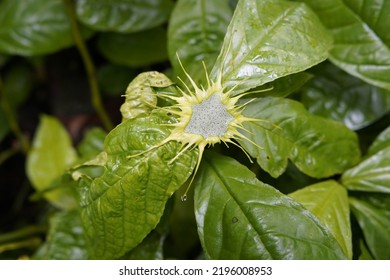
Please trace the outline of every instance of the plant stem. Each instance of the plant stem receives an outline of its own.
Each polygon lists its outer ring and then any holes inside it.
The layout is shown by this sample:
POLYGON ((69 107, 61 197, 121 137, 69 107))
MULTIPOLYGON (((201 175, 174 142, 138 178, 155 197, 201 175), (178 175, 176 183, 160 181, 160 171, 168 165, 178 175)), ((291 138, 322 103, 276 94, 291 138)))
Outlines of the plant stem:
POLYGON ((0 76, 0 105, 3 110, 3 111, 8 122, 9 127, 18 139, 21 145, 22 149, 25 154, 27 154, 30 148, 30 144, 28 139, 22 132, 19 126, 17 119, 15 115, 15 111, 11 106, 8 101, 6 94, 2 91, 2 81, 0 76))
POLYGON ((6 251, 19 249, 28 247, 33 248, 35 248, 39 246, 42 242, 43 241, 39 238, 35 237, 29 239, 11 243, 0 245, 0 254, 6 251))
POLYGON ((96 73, 95 68, 82 36, 79 28, 75 12, 75 9, 73 0, 63 0, 63 2, 69 17, 71 28, 75 43, 82 58, 87 74, 91 92, 91 102, 98 115, 101 120, 104 127, 108 132, 113 128, 113 124, 104 107, 102 101, 100 92, 96 78, 96 73))
POLYGON ((41 225, 30 225, 32 226, 27 226, 23 228, 11 232, 3 233, 5 234, 0 234, 0 244, 4 243, 8 243, 19 239, 23 239, 33 235, 46 233, 47 229, 47 226, 41 225))
POLYGON ((19 149, 13 148, 9 148, 11 149, 8 149, 4 151, 0 152, 0 165, 4 164, 2 163, 4 162, 8 159, 14 155, 18 152, 19 152, 19 149))

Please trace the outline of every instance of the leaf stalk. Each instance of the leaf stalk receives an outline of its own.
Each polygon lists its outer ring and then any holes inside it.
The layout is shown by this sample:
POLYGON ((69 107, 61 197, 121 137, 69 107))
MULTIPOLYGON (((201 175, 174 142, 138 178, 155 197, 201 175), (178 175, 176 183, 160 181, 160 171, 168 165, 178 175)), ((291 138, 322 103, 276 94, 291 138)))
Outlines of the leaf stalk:
POLYGON ((71 27, 72 34, 77 48, 82 58, 87 74, 89 84, 91 92, 91 101, 92 105, 97 113, 105 129, 109 131, 113 129, 113 124, 110 118, 103 105, 101 96, 98 84, 96 77, 96 70, 83 38, 76 18, 74 2, 73 0, 62 0, 68 15, 71 27))

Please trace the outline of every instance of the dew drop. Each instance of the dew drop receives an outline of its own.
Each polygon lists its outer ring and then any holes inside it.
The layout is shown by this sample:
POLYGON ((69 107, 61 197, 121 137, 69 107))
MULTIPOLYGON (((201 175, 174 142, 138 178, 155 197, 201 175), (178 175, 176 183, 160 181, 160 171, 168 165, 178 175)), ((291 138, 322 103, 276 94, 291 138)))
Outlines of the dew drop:
POLYGON ((185 194, 181 196, 181 200, 182 202, 186 202, 187 200, 187 195, 185 194))
POLYGON ((232 223, 237 223, 238 222, 238 218, 237 217, 233 217, 232 219, 232 223))

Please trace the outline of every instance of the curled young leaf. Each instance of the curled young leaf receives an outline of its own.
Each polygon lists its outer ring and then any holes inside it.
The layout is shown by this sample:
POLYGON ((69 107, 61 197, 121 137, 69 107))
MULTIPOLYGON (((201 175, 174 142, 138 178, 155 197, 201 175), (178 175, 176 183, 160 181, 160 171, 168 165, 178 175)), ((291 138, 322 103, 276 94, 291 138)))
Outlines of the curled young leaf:
POLYGON ((154 71, 151 72, 145 72, 138 75, 128 86, 126 90, 125 98, 126 98, 120 109, 124 120, 134 118, 142 114, 146 114, 150 112, 156 107, 157 103, 157 97, 153 87, 167 87, 173 84, 164 74, 154 71))

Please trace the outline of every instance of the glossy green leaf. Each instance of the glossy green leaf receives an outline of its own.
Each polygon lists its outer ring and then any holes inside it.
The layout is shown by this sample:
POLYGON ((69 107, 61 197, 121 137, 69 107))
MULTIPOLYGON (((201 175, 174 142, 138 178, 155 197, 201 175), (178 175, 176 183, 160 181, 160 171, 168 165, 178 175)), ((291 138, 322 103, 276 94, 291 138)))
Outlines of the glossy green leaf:
POLYGON ((390 146, 370 156, 363 161, 358 165, 348 170, 343 174, 342 179, 342 183, 350 190, 354 190, 374 192, 379 192, 390 193, 390 146))
POLYGON ((225 34, 232 15, 232 11, 228 4, 228 0, 215 0, 211 1, 203 0, 179 0, 176 4, 169 23, 168 36, 168 46, 169 56, 176 74, 186 81, 186 78, 176 56, 178 54, 183 66, 195 82, 205 81, 205 71, 201 61, 205 63, 207 70, 211 69, 220 51, 225 34))
POLYGON ((199 234, 206 257, 214 259, 344 259, 345 257, 338 243, 326 228, 319 222, 317 218, 296 201, 278 191, 274 188, 259 181, 253 173, 233 159, 213 153, 205 154, 195 185, 195 208, 199 234))
POLYGON ((356 166, 346 171, 342 177, 342 183, 350 190, 374 192, 390 193, 390 127, 381 132, 369 148, 366 158, 356 166))
POLYGON ((302 88, 302 86, 312 78, 312 74, 305 72, 297 73, 282 77, 278 79, 259 87, 252 90, 255 91, 258 89, 262 91, 258 93, 253 93, 259 97, 271 96, 276 97, 286 97, 302 88))
POLYGON ((143 241, 128 254, 123 259, 138 260, 163 260, 163 248, 165 237, 161 235, 154 231, 152 231, 143 241))
POLYGON ((335 64, 347 72, 376 86, 385 88, 390 91, 390 38, 388 30, 390 25, 390 21, 388 15, 390 12, 390 2, 386 0, 327 0, 323 1, 311 0, 304 0, 302 1, 310 5, 320 18, 323 23, 330 31, 334 39, 334 46, 330 53, 330 60, 335 64))
POLYGON ((340 245, 345 255, 350 259, 352 259, 352 239, 349 204, 347 192, 344 187, 339 184, 336 181, 330 180, 311 185, 309 186, 289 194, 289 196, 296 200, 312 213, 329 229, 340 245))
POLYGON ((142 114, 146 114, 150 112, 154 109, 157 104, 157 97, 154 88, 169 87, 172 83, 164 74, 154 71, 150 72, 144 72, 140 74, 135 78, 131 82, 127 87, 125 96, 126 100, 122 105, 120 109, 123 119, 131 119, 136 117, 142 114))
POLYGON ((286 97, 302 88, 306 82, 308 82, 313 76, 312 74, 305 72, 301 72, 285 76, 255 88, 250 91, 254 93, 250 93, 245 97, 247 98, 266 97, 270 96, 275 97, 286 97))
POLYGON ((172 211, 172 200, 169 200, 166 205, 163 215, 159 223, 154 230, 150 232, 140 244, 128 253, 124 255, 123 259, 146 260, 160 260, 164 259, 164 242, 166 238, 168 231, 170 230, 168 224, 170 215, 172 211))
POLYGON ((164 211, 165 205, 169 197, 183 184, 193 171, 197 154, 193 151, 184 153, 174 161, 170 163, 180 150, 180 144, 176 142, 170 142, 161 146, 157 145, 170 134, 169 128, 161 124, 173 121, 172 117, 167 117, 165 112, 155 111, 152 115, 127 120, 112 130, 106 138, 104 148, 107 155, 107 161, 104 174, 93 181, 89 187, 83 187, 80 191, 82 210, 82 220, 91 250, 91 257, 99 259, 107 259, 118 258, 138 245, 157 225, 164 211))
POLYGON ((221 71, 223 86, 230 87, 236 86, 234 93, 243 92, 271 81, 283 76, 302 71, 326 59, 328 55, 328 51, 331 47, 331 38, 316 16, 306 5, 299 3, 294 3, 281 0, 249 0, 238 2, 236 9, 224 40, 222 50, 211 72, 211 78, 215 80, 221 71))
POLYGON ((372 123, 390 111, 390 91, 368 84, 361 80, 350 75, 336 67, 330 64, 325 64, 317 68, 315 72, 316 76, 305 87, 302 97, 302 102, 308 109, 312 113, 341 122, 353 130, 358 130, 372 123))
POLYGON ((71 34, 69 21, 61 0, 53 0, 49 1, 43 0, 26 0, 22 1, 4 0, 0 4, 0 52, 11 54, 26 55, 40 55, 54 52, 73 44, 73 39, 71 34))
POLYGON ((98 45, 100 51, 107 59, 116 64, 134 67, 146 66, 152 64, 162 62, 168 59, 168 56, 166 48, 166 32, 163 27, 156 28, 140 32, 129 34, 107 33, 103 33, 99 36, 98 45))
POLYGON ((373 260, 373 258, 370 253, 368 249, 362 240, 360 240, 359 245, 359 247, 361 251, 361 253, 359 257, 359 260, 373 260))
POLYGON ((390 147, 390 125, 389 127, 380 133, 369 148, 368 153, 370 155, 372 155, 386 148, 390 147))
POLYGON ((31 150, 27 158, 27 175, 35 189, 40 192, 47 191, 44 196, 48 200, 53 204, 58 207, 66 209, 73 207, 72 203, 69 204, 69 201, 73 201, 73 197, 69 197, 69 191, 63 188, 58 188, 48 191, 49 186, 57 179, 76 161, 77 157, 76 152, 72 145, 70 136, 60 122, 54 117, 43 115, 34 137, 31 150))
POLYGON ((316 178, 322 178, 341 173, 358 162, 361 157, 356 134, 340 123, 312 115, 298 102, 286 99, 267 97, 256 99, 245 107, 243 114, 248 117, 260 119, 264 121, 245 122, 244 127, 249 131, 243 131, 244 135, 256 145, 244 139, 239 141, 249 154, 257 159, 258 164, 273 177, 278 177, 285 171, 289 158, 303 173, 316 178))
POLYGON ((107 161, 107 154, 103 151, 104 141, 106 136, 106 132, 102 129, 97 127, 91 129, 86 132, 83 139, 78 146, 78 150, 80 155, 79 164, 73 165, 71 169, 71 175, 73 180, 77 181, 84 177, 92 178, 96 178, 102 175, 104 170, 104 166, 107 161))
POLYGON ((78 0, 76 3, 76 9, 79 20, 91 28, 103 31, 130 32, 136 32, 142 30, 149 29, 160 25, 167 20, 173 5, 171 0, 112 0, 108 1, 84 0, 78 0))
POLYGON ((50 219, 50 226, 46 241, 42 247, 37 252, 34 257, 34 259, 50 260, 79 260, 88 259, 88 254, 79 212, 74 210, 75 211, 63 212, 59 212, 53 215, 50 219))
POLYGON ((104 142, 105 136, 106 138, 106 133, 103 129, 98 127, 94 127, 86 132, 83 138, 83 139, 78 146, 78 151, 79 149, 80 155, 84 158, 90 158, 94 157, 103 151, 104 142))
POLYGON ((357 219, 360 226, 362 230, 367 244, 373 256, 377 259, 390 260, 390 210, 387 203, 387 208, 378 207, 374 204, 361 200, 354 198, 350 198, 351 209, 353 213, 357 219))

